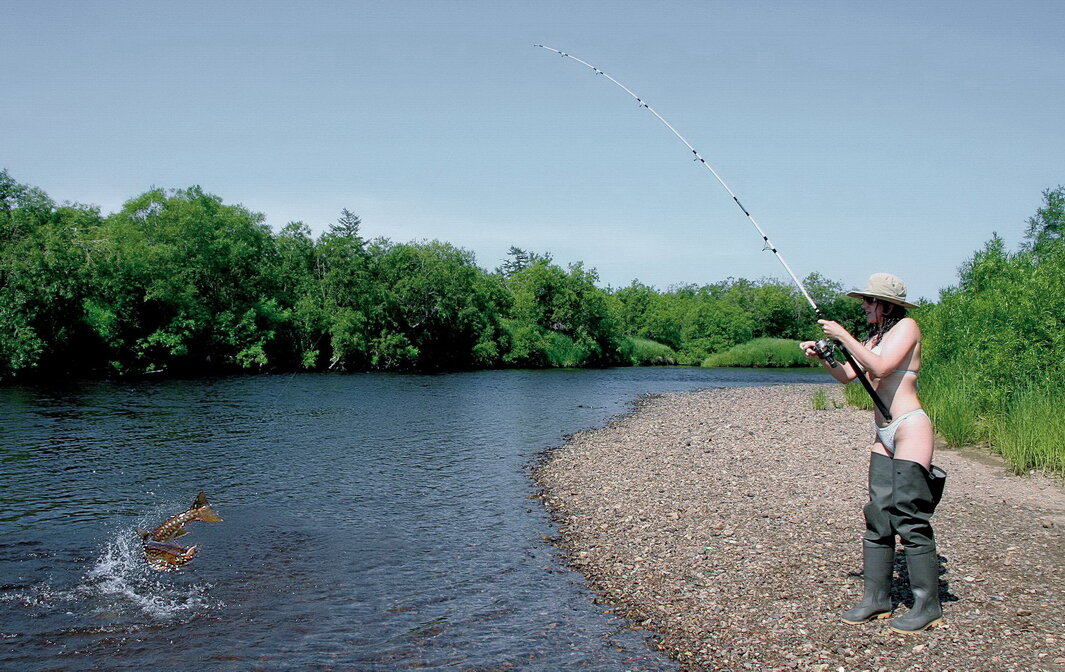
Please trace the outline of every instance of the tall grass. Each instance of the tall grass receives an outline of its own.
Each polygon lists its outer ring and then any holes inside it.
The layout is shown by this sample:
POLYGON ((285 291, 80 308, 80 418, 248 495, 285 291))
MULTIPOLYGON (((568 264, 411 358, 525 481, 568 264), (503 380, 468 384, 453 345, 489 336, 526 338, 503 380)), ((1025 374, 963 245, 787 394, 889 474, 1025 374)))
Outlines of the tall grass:
POLYGON ((829 398, 827 391, 823 387, 816 390, 811 397, 811 405, 813 409, 819 411, 828 410, 829 406, 834 403, 829 398))
POLYGON ((868 410, 872 410, 874 407, 873 401, 859 381, 854 380, 844 386, 844 397, 848 405, 861 409, 868 410))
POLYGON ((550 367, 569 368, 579 367, 585 364, 589 358, 590 353, 586 348, 582 348, 575 339, 563 334, 555 332, 549 332, 546 337, 547 343, 545 350, 545 354, 550 367))
MULTIPOLYGON (((1048 383, 1026 384, 1021 381, 1004 404, 981 400, 980 381, 961 366, 950 364, 934 368, 933 375, 924 376, 919 393, 922 403, 932 422, 935 431, 952 446, 986 444, 1005 458, 1013 470, 1019 473, 1034 469, 1065 475, 1065 452, 1061 449, 1065 433, 1065 392, 1062 387, 1048 383)), ((844 396, 850 405, 870 410, 874 407, 868 395, 856 380, 844 387, 844 396)))
POLYGON ((986 432, 980 430, 987 425, 981 422, 981 414, 977 385, 971 373, 960 366, 949 364, 939 367, 928 367, 932 369, 923 378, 919 391, 922 404, 929 416, 936 431, 951 445, 955 446, 982 442, 987 440, 986 432))
POLYGON ((803 367, 818 366, 818 361, 806 358, 802 350, 798 347, 799 341, 787 339, 771 338, 759 338, 735 346, 723 352, 711 354, 702 363, 703 367, 749 367, 766 368, 803 367))
POLYGON ((1065 452, 1061 450, 1062 438, 1065 434, 1065 418, 1061 404, 1065 402, 1065 397, 1058 388, 1035 386, 1017 392, 1007 406, 1006 414, 998 419, 989 429, 990 442, 1008 461, 1014 470, 1018 472, 1034 469, 1065 474, 1065 452))
POLYGON ((678 355, 673 349, 661 343, 645 338, 630 335, 624 337, 620 346, 621 355, 634 366, 659 365, 671 365, 677 363, 678 355))

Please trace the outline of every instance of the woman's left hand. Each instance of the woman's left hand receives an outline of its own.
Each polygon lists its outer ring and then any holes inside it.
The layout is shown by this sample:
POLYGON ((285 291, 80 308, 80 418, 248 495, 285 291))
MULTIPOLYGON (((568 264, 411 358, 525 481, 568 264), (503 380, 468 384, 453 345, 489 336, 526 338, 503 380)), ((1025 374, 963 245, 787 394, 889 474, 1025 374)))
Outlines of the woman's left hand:
POLYGON ((819 319, 818 322, 821 326, 824 333, 829 339, 840 341, 844 335, 848 335, 848 332, 841 325, 834 321, 823 319, 819 319))

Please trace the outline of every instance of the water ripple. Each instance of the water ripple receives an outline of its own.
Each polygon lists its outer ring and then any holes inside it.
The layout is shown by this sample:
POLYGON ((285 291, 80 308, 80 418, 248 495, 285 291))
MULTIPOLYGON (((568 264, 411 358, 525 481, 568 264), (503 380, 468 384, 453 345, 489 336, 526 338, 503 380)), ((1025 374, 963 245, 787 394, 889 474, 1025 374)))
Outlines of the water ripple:
POLYGON ((344 376, 310 375, 120 384, 102 382, 76 383, 62 389, 0 387, 0 669, 130 670, 156 669, 273 670, 441 668, 551 670, 674 670, 676 666, 644 646, 644 636, 597 608, 579 576, 566 569, 542 538, 556 533, 544 510, 527 498, 535 492, 525 467, 574 430, 606 422, 640 394, 711 386, 809 380, 789 374, 716 372, 693 369, 495 372, 427 377, 395 375, 344 376), (135 528, 149 529, 185 507, 201 489, 225 520, 219 524, 190 523, 183 543, 196 544, 200 553, 183 571, 161 574, 145 566, 135 528))

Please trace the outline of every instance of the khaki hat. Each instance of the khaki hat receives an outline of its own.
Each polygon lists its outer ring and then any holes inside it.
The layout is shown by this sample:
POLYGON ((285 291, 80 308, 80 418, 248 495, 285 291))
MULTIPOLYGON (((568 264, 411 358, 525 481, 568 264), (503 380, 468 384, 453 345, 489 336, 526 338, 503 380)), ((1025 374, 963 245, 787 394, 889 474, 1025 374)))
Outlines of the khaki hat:
POLYGON ((862 298, 866 297, 875 298, 908 308, 916 308, 917 306, 906 301, 907 291, 905 283, 899 278, 887 273, 875 273, 868 278, 866 289, 848 291, 847 296, 862 298))

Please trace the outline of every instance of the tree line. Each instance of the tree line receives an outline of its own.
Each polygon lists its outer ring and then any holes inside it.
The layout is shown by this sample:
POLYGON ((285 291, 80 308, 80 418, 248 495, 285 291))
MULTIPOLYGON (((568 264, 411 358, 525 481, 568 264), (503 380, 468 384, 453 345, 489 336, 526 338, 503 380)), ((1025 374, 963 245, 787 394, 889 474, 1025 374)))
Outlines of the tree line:
MULTIPOLYGON (((271 231, 263 216, 194 187, 178 190, 152 189, 127 201, 119 211, 104 216, 96 206, 54 202, 44 191, 18 182, 0 170, 0 377, 135 375, 164 371, 184 375, 240 371, 432 371, 508 367, 600 366, 664 363, 698 364, 709 355, 757 337, 800 339, 817 333, 814 315, 793 286, 774 280, 730 279, 703 286, 680 286, 661 291, 635 281, 625 288, 599 288, 597 272, 578 263, 563 268, 548 255, 511 248, 506 261, 492 272, 478 266, 473 253, 441 240, 397 243, 384 238, 364 239, 360 217, 347 210, 318 237, 301 221, 271 231)), ((857 328, 862 312, 837 283, 814 273, 805 283, 828 313, 857 328)))

